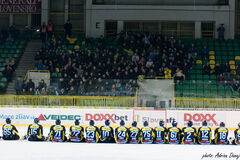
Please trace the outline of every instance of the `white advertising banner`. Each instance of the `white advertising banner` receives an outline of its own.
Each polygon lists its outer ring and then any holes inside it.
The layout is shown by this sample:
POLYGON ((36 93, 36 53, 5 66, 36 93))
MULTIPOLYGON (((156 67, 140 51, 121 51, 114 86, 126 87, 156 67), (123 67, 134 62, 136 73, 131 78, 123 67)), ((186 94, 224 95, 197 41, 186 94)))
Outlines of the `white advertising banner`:
POLYGON ((112 126, 113 125, 119 125, 120 120, 124 120, 126 124, 126 125, 130 125, 132 121, 132 110, 104 109, 69 109, 57 108, 53 109, 43 108, 0 108, 0 124, 4 124, 5 123, 5 119, 8 117, 12 119, 12 123, 17 124, 28 124, 33 123, 33 119, 37 117, 41 120, 41 124, 54 124, 56 119, 60 119, 61 120, 63 125, 69 125, 73 124, 74 120, 80 120, 81 125, 88 125, 90 120, 94 120, 96 125, 103 125, 105 121, 105 120, 109 119, 112 126))
POLYGON ((56 119, 60 119, 63 125, 72 125, 75 120, 80 120, 81 125, 88 125, 90 120, 94 120, 96 125, 103 125, 106 119, 110 120, 111 125, 118 126, 120 121, 124 120, 127 126, 130 126, 133 120, 137 121, 139 126, 143 126, 143 121, 148 121, 150 126, 154 127, 159 125, 159 121, 161 120, 165 121, 166 126, 170 128, 172 121, 177 121, 179 127, 185 127, 188 121, 193 121, 195 127, 198 127, 202 125, 202 121, 207 120, 209 127, 219 127, 220 122, 224 122, 228 128, 236 128, 238 123, 240 123, 240 111, 202 111, 196 110, 192 111, 182 110, 141 110, 135 109, 131 110, 117 109, 79 109, 49 108, 0 108, 0 124, 4 124, 7 117, 12 118, 12 123, 17 124, 28 124, 33 123, 34 118, 39 118, 42 124, 50 125, 54 124, 56 119))

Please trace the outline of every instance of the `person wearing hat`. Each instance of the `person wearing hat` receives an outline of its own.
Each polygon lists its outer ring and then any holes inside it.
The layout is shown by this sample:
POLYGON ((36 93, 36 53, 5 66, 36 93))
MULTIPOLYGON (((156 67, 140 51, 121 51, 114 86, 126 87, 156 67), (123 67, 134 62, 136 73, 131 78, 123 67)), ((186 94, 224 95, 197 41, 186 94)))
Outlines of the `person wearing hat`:
POLYGON ((225 126, 225 124, 226 123, 222 122, 220 123, 220 127, 217 128, 214 133, 215 137, 214 135, 214 144, 221 144, 219 145, 229 144, 228 137, 228 130, 225 126))
POLYGON ((86 142, 89 143, 98 143, 99 141, 99 128, 95 126, 94 125, 94 121, 92 120, 90 120, 88 128, 87 126, 85 130, 86 132, 86 142))
POLYGON ((239 145, 240 145, 240 123, 238 123, 238 130, 237 128, 234 132, 235 138, 232 142, 232 144, 239 145))
POLYGON ((115 129, 115 139, 116 143, 124 144, 128 142, 129 137, 129 133, 128 128, 125 127, 125 123, 122 119, 120 122, 120 126, 119 127, 115 129))
POLYGON ((61 126, 61 121, 62 120, 58 119, 55 121, 55 125, 54 125, 50 128, 49 139, 50 141, 55 142, 66 142, 67 140, 66 134, 66 130, 64 126, 62 124, 61 126))
POLYGON ((183 136, 182 140, 182 144, 196 144, 197 133, 196 128, 192 127, 193 123, 192 121, 188 121, 187 126, 188 127, 184 127, 182 130, 182 138, 183 136))
POLYGON ((177 127, 177 124, 179 124, 175 121, 172 122, 172 128, 171 126, 168 130, 168 143, 171 144, 179 144, 181 141, 181 129, 177 127))
POLYGON ((6 125, 5 123, 2 127, 2 132, 3 134, 2 139, 5 140, 19 140, 20 138, 19 134, 15 126, 11 124, 11 120, 10 118, 6 118, 6 125))
POLYGON ((164 126, 164 121, 161 120, 159 123, 159 127, 154 128, 155 138, 154 137, 154 142, 157 144, 163 144, 167 142, 166 138, 167 134, 167 130, 164 126))
POLYGON ((141 129, 141 143, 144 144, 152 144, 153 142, 154 137, 154 133, 152 128, 148 126, 148 122, 146 120, 143 124, 144 127, 141 129))
POLYGON ((43 135, 43 129, 42 125, 39 124, 39 120, 40 119, 36 118, 34 119, 34 123, 29 125, 28 128, 27 133, 27 137, 25 137, 29 140, 27 141, 44 141, 45 139, 45 137, 43 135))
POLYGON ((74 125, 70 127, 69 141, 72 142, 85 142, 84 133, 84 128, 79 125, 80 124, 79 120, 75 120, 74 125))
POLYGON ((212 133, 211 128, 207 126, 207 121, 203 121, 202 124, 202 128, 201 126, 198 130, 198 143, 202 145, 206 144, 205 145, 213 143, 212 142, 212 133))
POLYGON ((110 125, 110 121, 108 120, 106 120, 105 123, 105 125, 100 127, 100 141, 103 143, 113 143, 115 142, 114 138, 114 134, 113 129, 110 125))
POLYGON ((132 125, 129 129, 129 143, 134 144, 140 143, 141 138, 140 137, 141 130, 137 127, 137 123, 135 120, 132 124, 132 125))

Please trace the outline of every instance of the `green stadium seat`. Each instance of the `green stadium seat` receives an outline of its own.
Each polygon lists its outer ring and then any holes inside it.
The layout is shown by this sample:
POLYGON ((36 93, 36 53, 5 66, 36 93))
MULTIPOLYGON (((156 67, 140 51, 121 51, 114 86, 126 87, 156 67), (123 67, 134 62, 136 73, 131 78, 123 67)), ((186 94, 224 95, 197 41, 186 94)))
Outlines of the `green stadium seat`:
POLYGON ((2 77, 0 80, 2 82, 7 82, 7 78, 6 77, 2 77))

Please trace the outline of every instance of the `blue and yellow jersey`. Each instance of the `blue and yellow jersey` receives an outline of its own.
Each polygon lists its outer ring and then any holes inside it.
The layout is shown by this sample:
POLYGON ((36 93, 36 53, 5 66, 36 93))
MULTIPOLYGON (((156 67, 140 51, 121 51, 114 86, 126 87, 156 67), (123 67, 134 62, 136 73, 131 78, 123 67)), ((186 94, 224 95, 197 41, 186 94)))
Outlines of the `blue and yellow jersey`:
POLYGON ((214 142, 216 144, 228 144, 228 138, 227 140, 228 136, 228 129, 224 127, 219 127, 221 128, 217 128, 215 131, 215 135, 214 133, 215 137, 214 142))
POLYGON ((141 130, 141 143, 146 144, 153 143, 153 142, 155 135, 152 128, 150 127, 143 127, 141 130))
POLYGON ((181 139, 181 132, 180 128, 174 127, 172 127, 168 129, 168 143, 171 144, 179 144, 181 139))
POLYGON ((100 140, 103 142, 107 142, 112 141, 113 138, 114 140, 114 135, 113 128, 109 126, 102 126, 100 129, 100 140))
POLYGON ((61 142, 66 141, 66 136, 65 131, 66 133, 65 127, 62 125, 55 125, 50 128, 49 138, 50 136, 50 141, 52 141, 61 142))
POLYGON ((211 144, 212 142, 212 132, 210 127, 202 126, 204 127, 200 127, 198 130, 198 140, 199 144, 211 144))
POLYGON ((42 125, 36 124, 30 124, 28 127, 27 133, 28 137, 34 137, 38 139, 42 139, 43 133, 43 129, 42 125))
POLYGON ((89 126, 85 128, 86 134, 86 142, 91 143, 97 143, 99 140, 99 135, 100 137, 99 132, 99 131, 98 127, 94 126, 89 126))
POLYGON ((192 127, 184 127, 182 130, 182 138, 183 136, 182 140, 182 144, 194 144, 196 143, 197 133, 196 129, 192 127))
POLYGON ((116 143, 127 143, 129 138, 129 132, 127 128, 123 126, 121 126, 115 129, 115 139, 116 143))
POLYGON ((140 143, 141 137, 140 139, 140 134, 141 130, 139 128, 135 127, 130 127, 129 130, 129 143, 134 143, 135 144, 140 143))
POLYGON ((18 132, 15 126, 11 124, 4 124, 2 128, 3 138, 7 138, 10 137, 14 135, 18 135, 19 136, 18 132))
POLYGON ((234 140, 235 144, 240 145, 240 129, 236 129, 234 132, 235 138, 234 140))
POLYGON ((167 129, 164 127, 158 127, 154 128, 155 137, 154 138, 154 142, 158 144, 161 144, 166 143, 167 129))
POLYGON ((72 127, 71 125, 69 132, 70 130, 69 136, 69 140, 72 142, 82 142, 84 139, 84 131, 83 127, 82 127, 78 125, 73 125, 72 127))

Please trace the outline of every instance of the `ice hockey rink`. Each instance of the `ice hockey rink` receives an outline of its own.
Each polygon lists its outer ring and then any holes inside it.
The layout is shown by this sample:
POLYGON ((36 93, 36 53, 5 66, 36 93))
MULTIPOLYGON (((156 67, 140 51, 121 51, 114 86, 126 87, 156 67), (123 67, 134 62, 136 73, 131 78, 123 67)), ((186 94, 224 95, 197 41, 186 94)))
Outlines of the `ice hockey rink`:
MULTIPOLYGON (((200 159, 207 160, 236 160, 240 159, 240 146, 226 145, 226 146, 204 145, 206 146, 194 145, 173 145, 165 144, 161 145, 157 144, 100 144, 74 143, 63 143, 41 142, 29 142, 25 140, 17 141, 6 141, 0 140, 0 160, 68 160, 133 160, 202 160, 200 159), (204 157, 207 153, 208 157, 204 157)), ((26 128, 19 128, 20 135, 22 135, 26 132, 26 128)), ((48 134, 48 130, 44 130, 44 135, 48 134)))

